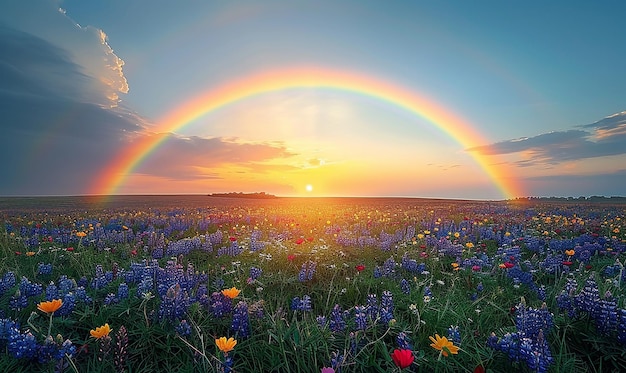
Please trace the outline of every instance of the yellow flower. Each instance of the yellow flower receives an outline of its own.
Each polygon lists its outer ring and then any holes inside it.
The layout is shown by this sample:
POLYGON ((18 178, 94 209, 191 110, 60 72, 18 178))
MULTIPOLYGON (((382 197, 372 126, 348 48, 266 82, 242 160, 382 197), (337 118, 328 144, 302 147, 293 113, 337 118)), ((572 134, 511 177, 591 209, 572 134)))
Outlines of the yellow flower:
POLYGON ((223 353, 227 353, 233 350, 238 341, 233 338, 233 337, 228 338, 228 340, 226 337, 222 337, 218 339, 215 339, 215 343, 219 350, 223 352, 223 353))
POLYGON ((76 236, 80 238, 82 238, 86 236, 88 234, 84 233, 86 232, 80 231, 76 233, 76 236))
POLYGON ((575 250, 571 249, 570 250, 566 250, 565 253, 565 254, 569 256, 573 256, 575 254, 575 250))
POLYGON ((109 323, 106 323, 102 326, 94 328, 96 329, 90 330, 90 335, 95 338, 98 339, 108 335, 111 331, 111 329, 108 324, 109 323))
POLYGON ((61 299, 55 299, 50 301, 40 302, 37 306, 37 308, 41 311, 47 313, 52 313, 56 311, 61 307, 63 303, 61 299))
POLYGON ((235 287, 231 287, 233 288, 222 290, 222 294, 227 297, 232 299, 237 297, 239 295, 240 291, 240 290, 235 287))
POLYGON ((474 244, 471 242, 467 242, 466 245, 467 248, 470 249, 474 247, 474 244))
POLYGON ((455 346, 452 341, 450 341, 445 337, 441 337, 437 334, 435 334, 435 337, 429 336, 430 340, 433 342, 430 346, 440 351, 446 358, 448 355, 448 353, 454 354, 458 354, 459 347, 455 346))
POLYGON ((33 251, 29 251, 24 254, 27 256, 33 256, 37 253, 33 251))

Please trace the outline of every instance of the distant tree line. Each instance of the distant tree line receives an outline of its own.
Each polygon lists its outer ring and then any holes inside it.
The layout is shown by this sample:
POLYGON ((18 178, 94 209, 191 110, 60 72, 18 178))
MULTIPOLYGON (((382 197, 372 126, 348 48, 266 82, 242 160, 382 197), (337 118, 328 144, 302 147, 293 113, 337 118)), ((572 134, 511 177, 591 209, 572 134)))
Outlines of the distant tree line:
POLYGON ((242 192, 230 192, 226 193, 212 193, 207 196, 213 197, 217 197, 240 198, 247 198, 260 199, 264 199, 279 198, 274 195, 263 192, 244 193, 242 192))

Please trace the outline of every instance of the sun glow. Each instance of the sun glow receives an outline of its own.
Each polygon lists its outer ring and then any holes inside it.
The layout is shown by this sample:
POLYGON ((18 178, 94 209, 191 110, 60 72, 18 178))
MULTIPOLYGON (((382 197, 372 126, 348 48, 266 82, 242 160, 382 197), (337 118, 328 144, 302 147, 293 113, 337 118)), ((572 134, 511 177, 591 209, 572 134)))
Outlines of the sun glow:
POLYGON ((305 188, 307 192, 312 192, 313 190, 313 186, 311 184, 307 184, 305 188))

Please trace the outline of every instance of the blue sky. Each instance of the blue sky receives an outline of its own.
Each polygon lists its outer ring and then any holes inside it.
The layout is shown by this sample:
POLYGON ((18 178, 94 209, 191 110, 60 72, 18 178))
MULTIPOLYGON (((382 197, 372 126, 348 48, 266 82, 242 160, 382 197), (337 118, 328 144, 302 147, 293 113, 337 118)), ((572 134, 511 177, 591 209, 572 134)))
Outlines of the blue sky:
POLYGON ((148 134, 165 114, 198 94, 247 75, 303 65, 357 72, 425 95, 469 122, 488 141, 466 150, 426 123, 416 126, 410 115, 390 106, 339 93, 307 90, 267 94, 222 109, 174 133, 160 152, 137 168, 119 193, 197 193, 260 189, 283 195, 300 195, 302 182, 313 185, 318 195, 388 195, 491 199, 500 196, 469 155, 473 150, 511 169, 531 196, 622 195, 626 174, 626 76, 623 72, 626 37, 621 25, 626 8, 621 2, 403 1, 382 2, 366 1, 127 1, 36 0, 4 2, 0 16, 0 105, 3 159, 18 159, 0 166, 0 173, 12 176, 0 188, 0 195, 60 195, 89 193, 88 184, 116 153, 148 134), (326 159, 333 171, 304 174, 297 165, 310 158, 326 159), (389 185, 364 188, 375 176, 363 174, 369 169, 385 174, 389 185), (243 144, 259 146, 266 158, 237 153, 243 144), (238 180, 226 168, 250 173, 259 172, 258 177, 238 180), (402 171, 407 158, 424 166, 402 171), (379 163, 366 157, 373 149, 379 149, 379 163), (349 145, 350 152, 331 150, 349 145), (279 171, 287 177, 278 181, 279 171))

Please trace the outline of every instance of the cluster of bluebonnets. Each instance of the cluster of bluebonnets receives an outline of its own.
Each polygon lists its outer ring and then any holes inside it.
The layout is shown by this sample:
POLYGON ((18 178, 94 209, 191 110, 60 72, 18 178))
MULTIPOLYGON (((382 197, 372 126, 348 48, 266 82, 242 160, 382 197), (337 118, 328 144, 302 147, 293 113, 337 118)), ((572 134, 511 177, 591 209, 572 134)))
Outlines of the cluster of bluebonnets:
POLYGON ((122 372, 132 365, 132 352, 123 346, 115 354, 108 332, 79 335, 99 325, 75 326, 77 315, 132 303, 147 325, 159 324, 188 347, 190 356, 210 353, 199 350, 198 339, 202 334, 235 338, 231 343, 215 341, 220 351, 211 362, 221 371, 246 371, 246 366, 238 366, 233 350, 241 355, 242 341, 257 337, 256 341, 272 340, 265 334, 280 317, 312 324, 323 334, 346 343, 328 343, 328 355, 312 371, 332 372, 356 371, 373 344, 383 342, 391 353, 376 364, 416 370, 435 361, 448 361, 472 353, 470 370, 497 369, 503 360, 527 371, 547 372, 557 364, 559 351, 582 352, 574 347, 563 346, 555 319, 572 326, 583 319, 588 327, 581 331, 623 351, 626 347, 626 320, 625 287, 626 216, 624 206, 568 205, 546 205, 518 202, 423 202, 419 204, 402 201, 317 202, 310 206, 301 201, 292 205, 268 202, 231 201, 217 208, 206 201, 207 207, 198 206, 137 210, 125 208, 85 211, 40 212, 4 211, 1 250, 9 257, 0 274, 0 347, 5 359, 15 359, 27 366, 53 366, 58 373, 94 359, 116 358, 115 369, 122 372), (475 319, 480 318, 479 304, 509 289, 521 296, 503 312, 501 326, 487 321, 471 330, 467 316, 443 320, 437 325, 424 326, 423 316, 452 301, 476 310, 475 319), (274 294, 269 305, 265 282, 285 281, 294 291, 274 294), (464 298, 444 301, 452 281, 464 282, 464 298), (214 323, 215 330, 199 329, 198 314, 214 323), (50 312, 39 304, 60 300, 58 308, 50 312), (84 257, 92 257, 91 267, 72 265, 84 257), (59 328, 67 337, 50 332, 59 328), (81 348, 92 343, 92 353, 81 348), (331 294, 337 283, 342 288, 331 294))

